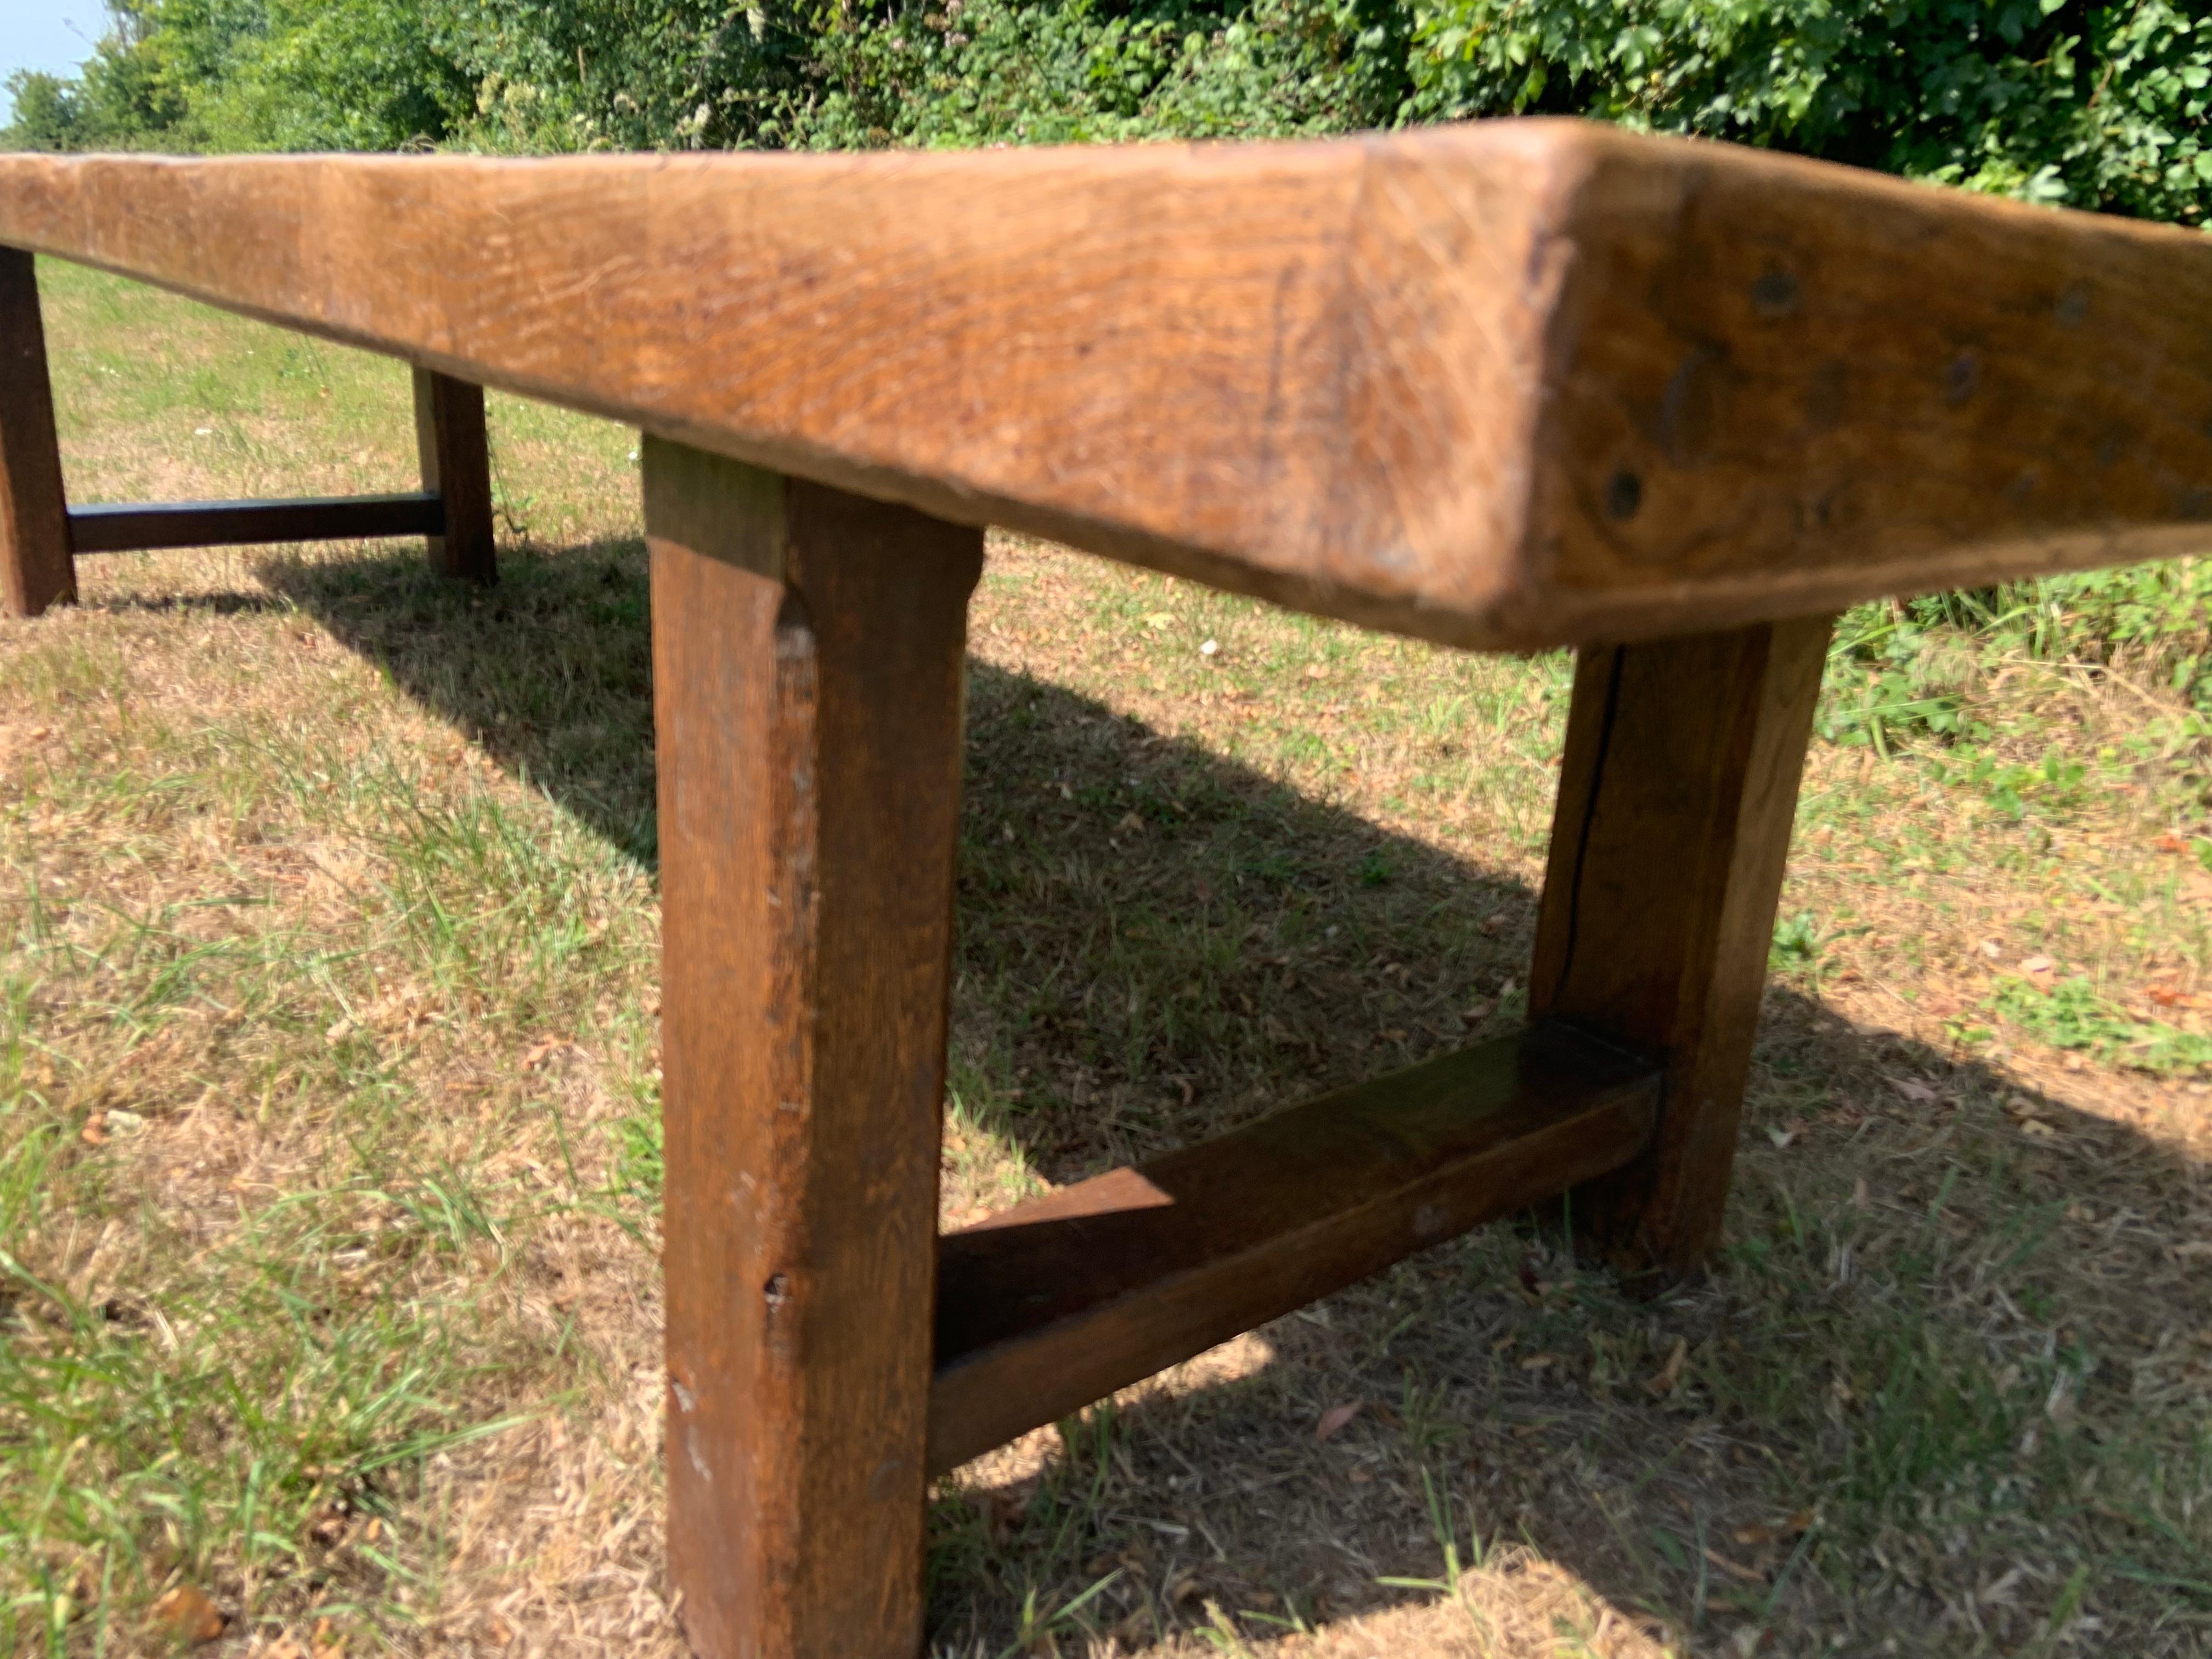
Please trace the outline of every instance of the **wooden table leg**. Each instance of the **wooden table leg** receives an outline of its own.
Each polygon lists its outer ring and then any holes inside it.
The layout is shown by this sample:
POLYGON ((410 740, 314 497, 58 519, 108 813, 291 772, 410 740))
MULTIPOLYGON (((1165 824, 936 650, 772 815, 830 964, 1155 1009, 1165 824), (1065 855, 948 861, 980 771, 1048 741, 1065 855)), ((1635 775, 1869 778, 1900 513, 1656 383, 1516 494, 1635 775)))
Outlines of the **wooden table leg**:
POLYGON ((1825 617, 1653 643, 1585 649, 1578 662, 1531 979, 1530 1015, 1559 1017, 1662 1054, 1668 1072, 1659 1130, 1644 1157, 1571 1192, 1572 1223, 1624 1272, 1680 1274, 1703 1265, 1717 1249, 1797 790, 1832 624, 1825 617))
POLYGON ((429 561, 439 574, 488 583, 495 580, 496 568, 483 390, 481 386, 418 368, 414 370, 414 397, 422 490, 441 495, 444 509, 444 532, 428 538, 429 561))
POLYGON ((76 590, 44 336, 32 254, 12 247, 0 247, 0 601, 13 617, 37 616, 53 604, 74 602, 76 590))
POLYGON ((981 563, 981 532, 647 438, 643 478, 651 560, 664 943, 663 1030, 670 1568, 688 1636, 702 1659, 913 1659, 921 1641, 926 1433, 931 1385, 938 1177, 962 734, 965 609, 981 563))

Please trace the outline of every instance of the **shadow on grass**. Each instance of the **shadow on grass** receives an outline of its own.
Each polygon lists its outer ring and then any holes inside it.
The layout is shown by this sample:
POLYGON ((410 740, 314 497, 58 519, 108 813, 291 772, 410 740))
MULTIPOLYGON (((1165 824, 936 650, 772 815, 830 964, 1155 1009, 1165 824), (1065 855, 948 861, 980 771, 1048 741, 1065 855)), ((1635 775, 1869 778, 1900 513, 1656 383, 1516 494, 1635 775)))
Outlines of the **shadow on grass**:
MULTIPOLYGON (((1842 1019, 1815 999, 1778 988, 1767 1001, 1722 1275, 1650 1303, 1628 1302, 1526 1219, 1445 1246, 1247 1339, 1204 1370, 973 1467, 935 1505, 934 1616, 945 1652, 1103 1651, 1182 1631, 1218 1649, 1412 1602, 1438 1602, 1446 1553, 1490 1565, 1376 1650, 1442 1653, 1581 1640, 1592 1653, 1640 1652, 1662 1623, 1694 1652, 2063 1652, 2087 1641, 2142 1656, 2202 1654, 2211 1642, 2212 1279, 2184 1249, 2203 1237, 2203 1170, 2155 1139, 2032 1092, 1987 1066, 1842 1019)), ((973 664, 947 1182, 957 1212, 995 1208, 1034 1175, 1071 1181, 1512 1023, 1534 913, 1528 890, 1045 683, 973 664)), ((348 564, 270 563, 271 586, 605 836, 647 861, 653 855, 649 659, 642 548, 615 542, 510 560, 496 591, 456 592, 401 553, 348 564)))

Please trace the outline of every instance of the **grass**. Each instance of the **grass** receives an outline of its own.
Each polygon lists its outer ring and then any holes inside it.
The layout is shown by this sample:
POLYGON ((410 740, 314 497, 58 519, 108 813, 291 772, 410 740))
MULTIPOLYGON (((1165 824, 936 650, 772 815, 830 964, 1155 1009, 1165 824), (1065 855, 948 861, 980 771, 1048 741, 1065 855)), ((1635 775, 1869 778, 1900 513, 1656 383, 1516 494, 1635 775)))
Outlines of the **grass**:
MULTIPOLYGON (((933 1500, 933 1651, 946 1659, 1012 1656, 2212 1653, 2212 753, 2185 605, 2193 565, 2032 603, 1869 608, 1842 633, 1799 818, 1721 1273, 1650 1302, 1628 1301, 1530 1218, 1440 1249, 969 1466, 933 1500), (2101 654, 2065 631, 2104 605, 2101 654)), ((648 659, 632 434, 516 400, 493 399, 504 580, 489 595, 441 586, 406 543, 88 560, 83 606, 0 635, 0 1641, 25 1654, 160 1651, 162 1596, 189 1584, 226 1616, 228 1650, 276 1654, 676 1652, 659 1574, 657 1015, 648 659)), ((1299 617, 1015 539, 995 539, 975 608, 944 1213, 950 1224, 1517 1020, 1567 685, 1565 661, 1473 659, 1299 617)), ((82 500, 405 488, 413 447, 403 371, 85 272, 42 269, 71 488, 82 500)))

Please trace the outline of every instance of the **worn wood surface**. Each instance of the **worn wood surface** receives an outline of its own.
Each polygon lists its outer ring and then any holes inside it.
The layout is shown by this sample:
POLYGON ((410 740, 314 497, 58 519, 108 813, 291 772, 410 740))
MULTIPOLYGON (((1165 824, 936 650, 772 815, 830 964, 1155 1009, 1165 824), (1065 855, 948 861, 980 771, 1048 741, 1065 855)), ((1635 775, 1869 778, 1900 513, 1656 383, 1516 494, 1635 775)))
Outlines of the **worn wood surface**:
POLYGON ((1504 121, 1320 143, 811 156, 0 158, 0 240, 91 262, 462 377, 613 415, 668 437, 967 522, 997 521, 1307 608, 1468 645, 1528 645, 1643 637, 1831 610, 1855 599, 2198 548, 2212 507, 2212 242, 2195 232, 2025 207, 1771 154, 1556 121, 1504 121))
POLYGON ((438 496, 443 504, 442 525, 427 537, 431 567, 443 575, 488 583, 495 580, 496 564, 483 390, 481 386, 418 367, 412 378, 422 491, 438 496))
POLYGON ((967 599, 981 568, 979 532, 649 439, 643 459, 652 580, 664 942, 663 1012, 670 1571, 689 1638, 706 1659, 913 1659, 921 1638, 924 1465, 967 599))
POLYGON ((13 617, 37 616, 53 604, 74 601, 76 592, 44 336, 33 259, 20 250, 0 246, 0 604, 13 617))
POLYGON ((1831 628, 1826 617, 1583 652, 1578 660, 1530 985, 1531 1017, 1558 1017, 1665 1056, 1667 1090, 1657 1133, 1643 1155, 1571 1194, 1571 1219, 1626 1271, 1677 1274, 1704 1265, 1717 1243, 1799 783, 1831 628))
POLYGON ((1432 1060, 1265 1117, 1230 1134, 1053 1192, 940 1240, 935 1383, 930 1410, 929 1464, 936 1473, 1480 1223, 1540 1202, 1636 1156, 1656 1116, 1660 1074, 1652 1060, 1563 1028, 1541 1028, 1432 1060))
POLYGON ((437 495, 406 493, 342 497, 96 504, 72 508, 67 515, 71 547, 81 554, 179 548, 436 534, 445 522, 444 509, 437 495))

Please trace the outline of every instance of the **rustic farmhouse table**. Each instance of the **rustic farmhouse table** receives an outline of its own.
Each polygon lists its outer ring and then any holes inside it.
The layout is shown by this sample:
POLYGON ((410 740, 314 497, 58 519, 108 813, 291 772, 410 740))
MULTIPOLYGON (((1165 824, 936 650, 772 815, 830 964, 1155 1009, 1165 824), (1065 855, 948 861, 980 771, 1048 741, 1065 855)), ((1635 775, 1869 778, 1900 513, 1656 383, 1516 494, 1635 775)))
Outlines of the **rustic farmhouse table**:
POLYGON ((1716 1247, 1797 782, 1832 613, 1851 601, 2197 549, 2212 511, 2212 243, 2200 234, 1979 199, 1755 152, 1529 120, 1322 144, 804 157, 0 159, 0 577, 18 615, 74 595, 73 556, 132 546, 416 532, 455 575, 493 574, 481 386, 493 384, 641 426, 652 592, 663 893, 669 1564, 690 1641, 714 1659, 908 1659, 921 1642, 924 1489, 932 1474, 1442 1238, 1566 1193, 1577 1225, 1626 1273, 1681 1273, 1716 1247), (1326 615, 1472 648, 1581 647, 1524 1033, 1412 1067, 940 1236, 935 1224, 962 726, 963 619, 989 522, 1326 615), (424 490, 368 500, 70 508, 63 489, 29 250, 84 262, 416 364, 424 490))

